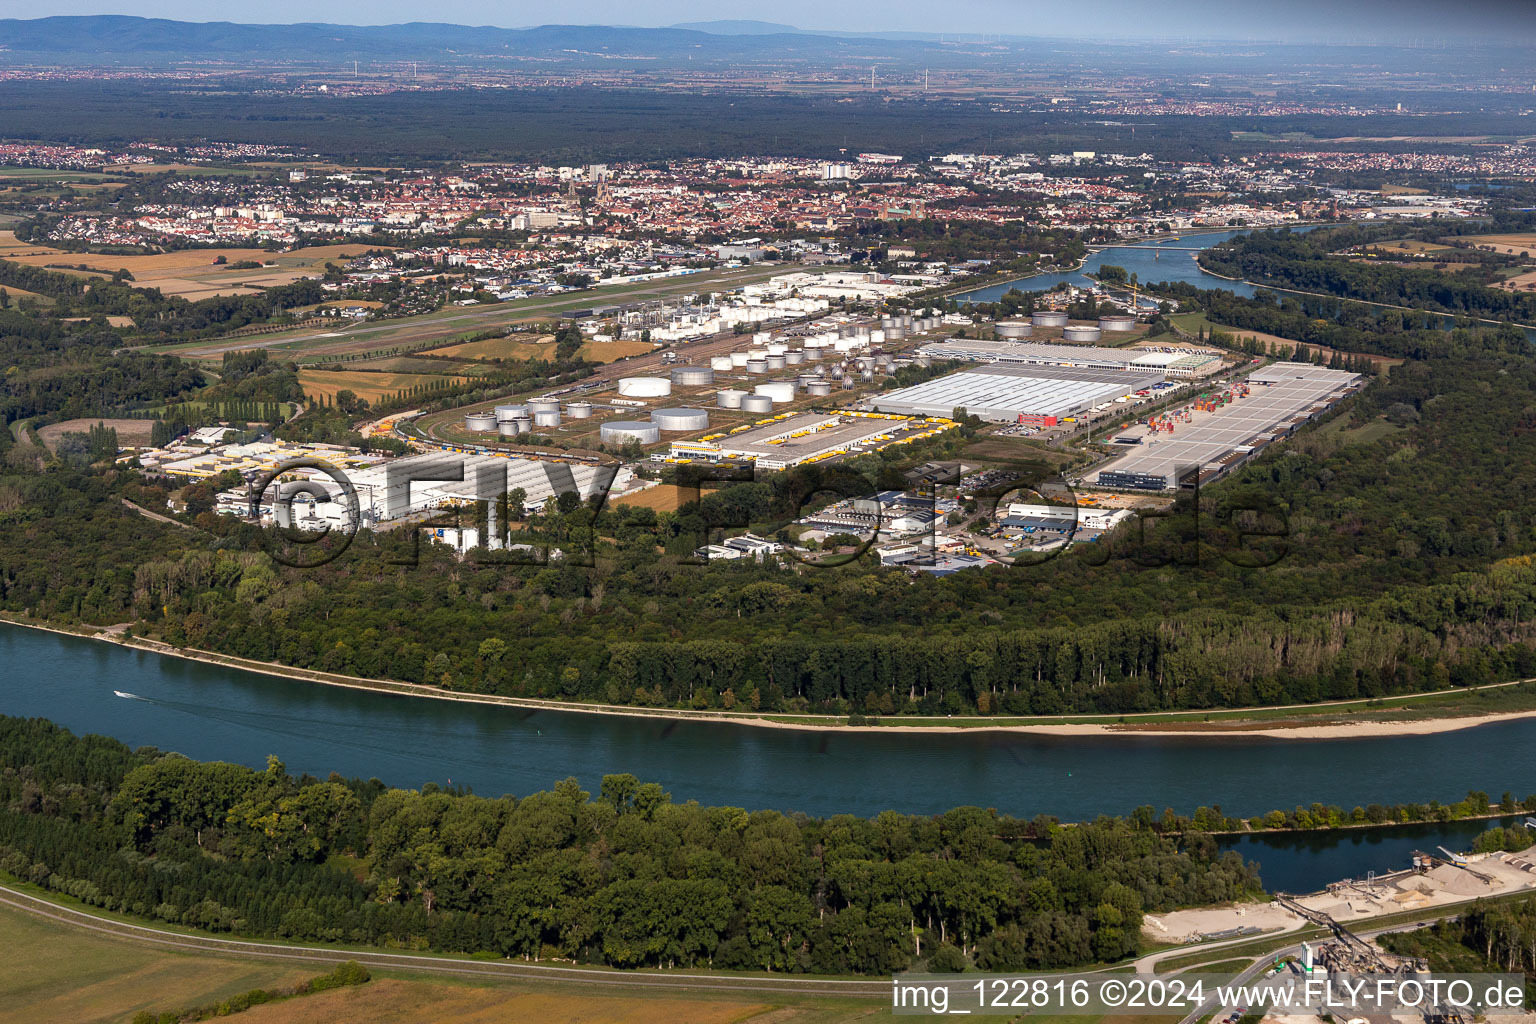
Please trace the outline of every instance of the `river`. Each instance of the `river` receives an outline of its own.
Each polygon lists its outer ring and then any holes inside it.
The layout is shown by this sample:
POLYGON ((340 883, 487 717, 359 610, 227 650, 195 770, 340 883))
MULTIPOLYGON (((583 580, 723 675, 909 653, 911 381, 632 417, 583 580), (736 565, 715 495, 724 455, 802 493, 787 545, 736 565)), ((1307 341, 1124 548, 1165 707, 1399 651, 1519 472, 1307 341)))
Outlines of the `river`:
MULTIPOLYGON (((1459 799, 1471 788, 1524 795, 1536 773, 1536 720, 1509 722, 1441 735, 1305 742, 1258 738, 1062 738, 1011 734, 849 733, 771 729, 730 724, 631 718, 444 701, 333 687, 215 666, 55 633, 0 624, 0 714, 46 717, 78 733, 99 732, 129 743, 258 766, 274 753, 295 773, 372 777, 410 788, 431 781, 469 786, 482 795, 525 794, 572 775, 593 791, 604 773, 627 772, 661 784, 678 800, 815 814, 933 813, 970 803, 1025 817, 1047 812, 1071 821, 1127 812, 1143 804, 1189 812, 1204 803, 1245 815, 1317 801, 1342 805, 1459 799)), ((1468 823, 1389 844, 1387 832, 1298 837, 1243 837, 1232 841, 1247 855, 1273 867, 1276 887, 1306 890, 1341 876, 1403 867, 1408 847, 1444 844, 1461 849, 1482 827, 1468 823)))
MULTIPOLYGON (((1180 282, 1206 289, 1223 289, 1244 297, 1251 297, 1259 287, 1247 281, 1226 279, 1203 271, 1194 258, 1201 250, 1261 228, 1194 232, 1178 236, 1107 247, 1090 255, 1079 270, 1041 274, 987 286, 953 296, 959 302, 992 302, 1013 289, 1028 292, 1048 291, 1060 282, 1086 289, 1097 283, 1088 276, 1107 264, 1124 268, 1128 274, 1135 273, 1141 285, 1180 282)), ((1431 313, 1441 330, 1455 328, 1457 317, 1445 313, 1431 313)), ((1290 227, 1295 232, 1309 231, 1321 225, 1305 224, 1290 227)), ((1536 328, 1521 328, 1528 339, 1536 343, 1536 328)), ((1150 309, 1151 301, 1143 295, 1137 304, 1150 309)), ((1494 320, 1483 320, 1484 324, 1495 324, 1494 320)))
MULTIPOLYGON (((1243 281, 1232 281, 1204 272, 1193 257, 1198 253, 1189 250, 1208 248, 1226 240, 1248 234, 1252 229, 1194 232, 1180 236, 1108 247, 1090 255, 1081 269, 1071 271, 1043 274, 989 286, 954 296, 960 302, 993 302, 1014 287, 1022 291, 1046 291, 1061 283, 1089 288, 1096 283, 1086 274, 1095 273, 1105 264, 1123 267, 1129 273, 1135 273, 1142 285, 1164 282, 1182 282, 1209 289, 1216 288, 1225 289, 1246 297, 1254 294, 1255 286, 1243 281)), ((1303 225, 1292 230, 1305 230, 1315 225, 1303 225)))

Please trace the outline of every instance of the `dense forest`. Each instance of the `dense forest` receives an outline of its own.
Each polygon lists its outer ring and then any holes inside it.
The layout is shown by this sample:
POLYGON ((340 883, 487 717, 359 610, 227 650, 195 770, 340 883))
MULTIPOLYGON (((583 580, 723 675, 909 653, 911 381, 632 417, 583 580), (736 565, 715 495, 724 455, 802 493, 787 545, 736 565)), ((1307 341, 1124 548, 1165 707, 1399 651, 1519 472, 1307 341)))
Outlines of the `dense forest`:
POLYGON ((0 309, 0 421, 9 422, 41 415, 62 419, 108 414, 113 410, 186 396, 204 384, 203 374, 174 356, 122 351, 123 339, 103 322, 70 323, 31 316, 21 311, 0 309))
MULTIPOLYGON (((555 163, 670 160, 697 157, 735 157, 748 153, 824 158, 838 151, 883 151, 919 160, 944 152, 1148 152, 1161 159, 1213 161, 1268 149, 1268 143, 1233 137, 1253 127, 1248 116, 1165 116, 1138 126, 1133 138, 1125 126, 1082 114, 994 109, 989 102, 874 95, 793 96, 740 90, 606 89, 591 87, 427 90, 344 97, 299 95, 250 77, 237 77, 192 90, 173 83, 61 82, 11 81, 0 84, 0 106, 7 112, 7 132, 17 138, 102 145, 152 139, 171 144, 198 144, 208 139, 238 138, 251 143, 288 146, 340 160, 399 161, 406 165, 467 160, 506 160, 555 163)), ((1510 113, 1487 112, 1351 117, 1349 132, 1367 136, 1506 134, 1512 130, 1510 113)), ((1327 138, 1339 133, 1338 119, 1321 114, 1266 117, 1266 133, 1311 132, 1327 138)), ((1386 142, 1384 147, 1410 149, 1413 144, 1386 142)))
POLYGON ((987 970, 1058 968, 1123 958, 1137 952, 1143 913, 1257 895, 1255 870, 1205 836, 1166 837, 1150 826, 1111 818, 1071 827, 1043 818, 1027 822, 971 806, 926 818, 886 812, 871 820, 844 815, 823 819, 672 802, 659 786, 625 775, 606 775, 595 798, 568 779, 548 791, 490 798, 427 786, 421 792, 390 789, 376 780, 294 778, 273 758, 264 772, 225 763, 204 763, 95 736, 77 737, 41 719, 0 718, 0 871, 99 908, 238 935, 525 957, 559 957, 623 967, 696 965, 781 972, 888 973, 923 963, 973 963, 987 970))
POLYGON ((1406 234, 1401 224, 1333 226, 1306 232, 1283 230, 1257 231, 1230 240, 1198 255, 1203 268, 1224 276, 1350 299, 1530 324, 1536 320, 1536 295, 1489 288, 1480 278, 1428 268, 1342 258, 1337 253, 1406 234))

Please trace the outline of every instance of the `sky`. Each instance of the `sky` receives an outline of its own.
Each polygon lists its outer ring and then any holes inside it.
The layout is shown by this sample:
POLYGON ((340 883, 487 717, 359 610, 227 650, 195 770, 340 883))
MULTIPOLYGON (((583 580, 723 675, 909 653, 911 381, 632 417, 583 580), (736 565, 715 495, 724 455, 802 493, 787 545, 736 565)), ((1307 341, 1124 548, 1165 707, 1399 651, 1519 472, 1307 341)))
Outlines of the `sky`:
POLYGON ((126 14, 182 20, 257 23, 325 22, 362 25, 430 21, 514 28, 553 23, 655 26, 724 19, 765 20, 812 30, 953 32, 1091 38, 1206 38, 1355 43, 1411 41, 1433 46, 1438 40, 1479 38, 1502 42, 1536 39, 1536 0, 1127 0, 945 0, 941 3, 894 0, 772 0, 628 0, 621 4, 599 0, 564 0, 558 5, 509 0, 337 0, 318 6, 311 0, 51 0, 43 6, 24 0, 0 0, 0 17, 28 18, 44 15, 126 14))

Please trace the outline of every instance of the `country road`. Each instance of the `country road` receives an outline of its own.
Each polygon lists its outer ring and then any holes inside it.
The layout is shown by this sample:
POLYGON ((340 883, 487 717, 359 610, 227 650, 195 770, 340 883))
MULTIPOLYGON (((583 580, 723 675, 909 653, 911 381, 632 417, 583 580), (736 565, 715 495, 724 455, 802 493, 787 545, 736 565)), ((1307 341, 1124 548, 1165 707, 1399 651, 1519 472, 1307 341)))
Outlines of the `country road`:
POLYGON ((684 973, 628 972, 596 968, 560 967, 503 960, 487 961, 456 957, 401 954, 237 940, 187 934, 118 921, 55 904, 0 885, 0 904, 58 923, 144 945, 224 956, 334 964, 354 960, 368 967, 433 974, 616 987, 642 987, 686 990, 889 999, 890 981, 874 980, 717 975, 684 973))

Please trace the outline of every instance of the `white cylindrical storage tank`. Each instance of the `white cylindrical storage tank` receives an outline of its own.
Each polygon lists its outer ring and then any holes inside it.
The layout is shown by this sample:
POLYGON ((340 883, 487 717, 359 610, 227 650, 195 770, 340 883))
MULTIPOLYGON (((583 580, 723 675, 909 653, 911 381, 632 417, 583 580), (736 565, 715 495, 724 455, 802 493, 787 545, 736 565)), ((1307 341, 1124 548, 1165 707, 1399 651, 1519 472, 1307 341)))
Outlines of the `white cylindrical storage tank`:
POLYGON ((493 413, 482 412, 480 413, 470 413, 465 416, 465 426, 467 430, 478 432, 490 432, 495 430, 497 425, 497 418, 493 413))
POLYGON ((1064 328, 1063 340, 1074 342, 1093 342, 1101 339, 1101 329, 1096 326, 1086 326, 1075 325, 1064 328))
POLYGON ((519 404, 505 404, 495 406, 494 413, 494 418, 499 421, 509 420, 528 415, 528 406, 519 404))
POLYGON ((714 372, 710 367, 696 366, 681 366, 673 369, 671 373, 671 380, 674 385, 695 387, 712 385, 714 372))
POLYGON ((716 371, 723 372, 728 372, 736 365, 733 361, 730 355, 711 357, 711 368, 716 371))
POLYGON ((593 411, 591 404, 586 402, 574 402, 569 404, 565 408, 565 414, 570 418, 574 420, 581 419, 588 419, 592 417, 593 411))
POLYGON ((800 365, 805 361, 806 355, 804 349, 793 349, 785 352, 784 357, 786 365, 800 365))
POLYGON ((795 395, 796 386, 794 382, 784 381, 774 381, 756 385, 753 392, 757 395, 768 397, 775 402, 787 402, 792 401, 795 395))
POLYGON ((561 415, 558 408, 551 410, 538 410, 534 412, 532 419, 535 427, 552 427, 559 426, 561 422, 561 415))
POLYGON ((728 388, 717 391, 717 407, 725 409, 741 409, 742 401, 747 393, 741 390, 728 388))
POLYGON ((773 401, 770 397, 762 395, 748 395, 743 397, 740 408, 745 412, 762 413, 771 412, 773 407, 773 401))
POLYGON ((1125 315, 1110 315, 1099 317, 1099 327, 1105 331, 1124 332, 1133 330, 1137 322, 1135 316, 1125 315))
POLYGON ((665 378, 655 377, 626 377, 619 379, 618 386, 620 396, 641 398, 642 397, 660 397, 669 395, 671 391, 671 381, 665 378))
POLYGON ((1044 327, 1065 327, 1068 321, 1068 315, 1064 312, 1046 311, 1032 313, 1031 320, 1033 326, 1044 327))
POLYGON ((752 339, 753 344, 759 346, 767 344, 771 336, 771 332, 767 331, 761 331, 759 332, 754 332, 752 339))
POLYGON ((737 351, 730 354, 731 365, 738 368, 745 367, 750 358, 749 354, 745 351, 737 351))
POLYGON ((1003 321, 996 324, 995 331, 997 338, 1005 340, 1016 340, 1030 337, 1032 333, 1032 325, 1026 321, 1013 320, 1015 321, 1003 321))
POLYGON ((907 332, 905 327, 899 324, 887 328, 883 328, 884 336, 882 341, 892 341, 904 339, 907 332))
POLYGON ((656 410, 651 413, 651 422, 657 425, 660 430, 674 432, 701 430, 708 428, 708 415, 705 410, 697 408, 669 408, 656 410))
POLYGON ((769 356, 778 355, 783 355, 789 350, 789 346, 785 343, 774 343, 766 346, 766 352, 769 356))
POLYGON ((660 429, 656 424, 644 421, 618 420, 601 424, 600 437, 602 442, 622 445, 630 440, 636 440, 643 444, 655 443, 660 440, 660 429))
POLYGON ((527 415, 521 415, 508 422, 515 425, 518 431, 523 434, 531 433, 533 422, 531 416, 527 415))
POLYGON ((905 314, 900 317, 900 325, 904 328, 910 331, 914 325, 914 316, 905 314))
POLYGON ((762 358, 747 360, 745 368, 748 373, 756 374, 765 373, 768 369, 768 365, 766 357, 762 358))
POLYGON ((872 326, 865 324, 860 324, 853 327, 852 337, 859 338, 869 338, 872 332, 872 326))
POLYGON ((539 412, 559 411, 559 403, 558 399, 543 398, 531 400, 527 403, 527 412, 536 417, 539 412))
POLYGON ((807 385, 807 394, 813 397, 823 397, 831 395, 832 385, 825 381, 816 381, 807 385))
POLYGON ((775 355, 769 354, 765 360, 766 366, 769 371, 784 369, 786 364, 786 357, 783 355, 775 355))
POLYGON ((501 422, 496 426, 500 437, 505 438, 515 438, 522 432, 520 420, 509 420, 501 422))
POLYGON ((821 373, 813 371, 799 374, 797 379, 799 386, 804 386, 812 382, 822 379, 821 373))

